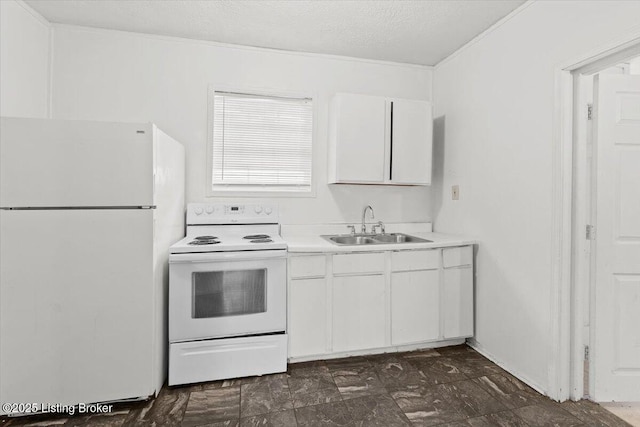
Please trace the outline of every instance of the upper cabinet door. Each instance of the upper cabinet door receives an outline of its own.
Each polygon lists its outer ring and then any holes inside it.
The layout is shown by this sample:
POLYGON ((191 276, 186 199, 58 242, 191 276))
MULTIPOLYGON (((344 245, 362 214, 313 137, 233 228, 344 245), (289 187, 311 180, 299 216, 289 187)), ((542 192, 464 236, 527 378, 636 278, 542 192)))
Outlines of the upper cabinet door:
POLYGON ((429 102, 412 100, 398 100, 391 101, 392 109, 390 144, 391 156, 389 175, 389 180, 394 184, 430 185, 431 181, 432 157, 432 107, 429 102))
POLYGON ((375 96, 339 93, 335 96, 332 107, 331 135, 329 149, 329 166, 328 183, 338 183, 400 185, 430 185, 432 164, 432 105, 426 101, 387 98, 375 96))
POLYGON ((386 106, 385 98, 373 96, 350 94, 337 94, 334 105, 335 115, 333 146, 334 164, 329 167, 335 167, 335 171, 330 171, 329 182, 348 183, 382 183, 385 178, 384 162, 385 158, 385 140, 386 106))

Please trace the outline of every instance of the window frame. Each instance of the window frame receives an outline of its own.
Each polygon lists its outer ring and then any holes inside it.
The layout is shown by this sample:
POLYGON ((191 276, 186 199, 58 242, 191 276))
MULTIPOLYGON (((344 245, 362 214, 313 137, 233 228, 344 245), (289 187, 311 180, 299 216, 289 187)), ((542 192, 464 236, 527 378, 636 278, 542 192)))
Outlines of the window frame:
POLYGON ((207 101, 207 126, 206 149, 205 188, 205 197, 277 197, 281 198, 316 197, 316 187, 318 164, 317 124, 318 120, 318 98, 315 93, 277 90, 262 88, 229 86, 218 84, 212 84, 208 86, 207 101), (249 189, 245 190, 235 186, 213 188, 213 153, 214 97, 216 92, 240 93, 268 97, 310 98, 312 103, 311 168, 311 182, 308 190, 277 190, 272 187, 264 190, 249 189))

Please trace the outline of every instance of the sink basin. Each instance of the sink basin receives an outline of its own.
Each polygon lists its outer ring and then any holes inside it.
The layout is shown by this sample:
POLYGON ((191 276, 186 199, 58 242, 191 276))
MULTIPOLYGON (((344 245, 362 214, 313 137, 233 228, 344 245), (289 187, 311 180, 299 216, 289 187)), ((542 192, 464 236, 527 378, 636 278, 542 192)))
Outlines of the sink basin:
POLYGON ((392 233, 390 234, 379 234, 371 237, 375 240, 379 242, 390 243, 403 243, 426 242, 430 242, 432 241, 400 233, 392 233))
POLYGON ((321 236, 332 243, 338 245, 364 245, 387 244, 417 243, 432 242, 431 240, 424 239, 400 233, 392 233, 388 234, 378 234, 374 235, 370 234, 354 235, 329 235, 321 236))
POLYGON ((356 245, 373 244, 377 243, 371 237, 367 236, 328 236, 328 240, 334 243, 341 245, 356 245))

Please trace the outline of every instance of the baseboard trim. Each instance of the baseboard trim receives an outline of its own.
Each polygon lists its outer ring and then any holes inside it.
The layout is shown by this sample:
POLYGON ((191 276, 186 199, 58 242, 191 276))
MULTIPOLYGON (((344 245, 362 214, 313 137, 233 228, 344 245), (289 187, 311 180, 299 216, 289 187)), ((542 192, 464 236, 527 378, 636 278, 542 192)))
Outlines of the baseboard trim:
POLYGON ((515 369, 499 360, 499 359, 485 348, 473 338, 467 340, 467 344, 476 351, 514 376, 538 392, 548 397, 548 394, 542 386, 538 383, 522 373, 519 370, 515 369))
POLYGON ((368 349, 355 351, 341 352, 336 352, 332 353, 306 356, 297 356, 288 358, 289 363, 305 362, 309 361, 334 359, 347 357, 372 355, 388 353, 393 353, 410 351, 443 347, 464 344, 465 338, 451 340, 422 343, 388 347, 373 349, 368 349))

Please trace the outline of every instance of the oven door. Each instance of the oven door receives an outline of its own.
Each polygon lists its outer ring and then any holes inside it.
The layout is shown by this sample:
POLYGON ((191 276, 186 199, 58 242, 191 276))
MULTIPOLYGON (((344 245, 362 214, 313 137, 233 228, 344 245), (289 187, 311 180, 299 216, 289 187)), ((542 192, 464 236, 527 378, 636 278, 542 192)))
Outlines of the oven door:
POLYGON ((280 250, 171 254, 170 261, 169 308, 169 338, 170 342, 281 332, 285 332, 286 320, 286 251, 280 250))

